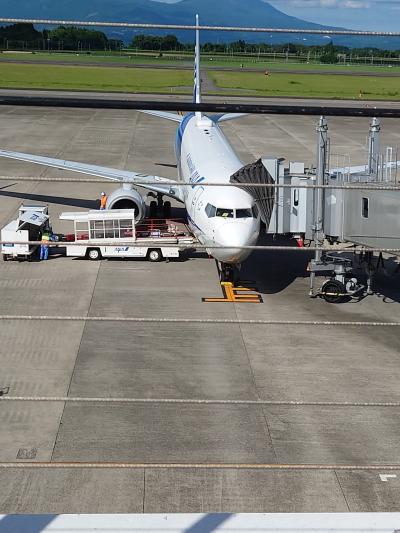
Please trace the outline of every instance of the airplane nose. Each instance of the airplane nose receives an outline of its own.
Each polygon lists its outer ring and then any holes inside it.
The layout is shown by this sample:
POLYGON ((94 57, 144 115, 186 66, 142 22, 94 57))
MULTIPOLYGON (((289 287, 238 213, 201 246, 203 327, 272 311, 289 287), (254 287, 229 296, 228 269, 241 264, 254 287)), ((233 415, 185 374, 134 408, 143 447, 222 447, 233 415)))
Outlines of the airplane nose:
POLYGON ((227 246, 230 248, 213 250, 212 255, 221 262, 230 263, 238 263, 244 261, 250 254, 252 250, 244 250, 240 248, 244 246, 254 245, 258 236, 254 231, 253 225, 237 222, 227 222, 216 230, 215 239, 216 244, 222 246, 227 246))

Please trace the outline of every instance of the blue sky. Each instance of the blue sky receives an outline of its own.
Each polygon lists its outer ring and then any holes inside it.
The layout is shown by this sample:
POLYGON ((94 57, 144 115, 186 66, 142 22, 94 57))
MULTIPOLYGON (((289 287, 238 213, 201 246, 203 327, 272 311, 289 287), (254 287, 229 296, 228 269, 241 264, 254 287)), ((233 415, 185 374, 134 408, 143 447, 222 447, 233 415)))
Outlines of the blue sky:
POLYGON ((314 22, 329 25, 346 27, 352 29, 384 31, 400 31, 400 0, 271 0, 271 4, 285 13, 314 22))

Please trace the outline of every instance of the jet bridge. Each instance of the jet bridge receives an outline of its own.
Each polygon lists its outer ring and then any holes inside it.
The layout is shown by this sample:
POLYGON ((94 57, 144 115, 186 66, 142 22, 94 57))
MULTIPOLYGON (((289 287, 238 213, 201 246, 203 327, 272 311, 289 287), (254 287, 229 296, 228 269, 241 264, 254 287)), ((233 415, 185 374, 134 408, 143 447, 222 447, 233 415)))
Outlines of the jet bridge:
MULTIPOLYGON (((255 198, 268 234, 290 236, 296 238, 300 246, 308 242, 318 248, 336 244, 351 244, 364 247, 363 260, 368 279, 366 287, 360 283, 354 273, 353 260, 343 256, 343 252, 318 250, 309 265, 310 277, 310 297, 321 296, 330 302, 338 302, 363 292, 365 288, 370 294, 373 273, 384 261, 381 253, 377 258, 369 248, 400 248, 400 191, 397 187, 400 179, 400 163, 397 159, 397 151, 390 146, 382 152, 380 146, 380 122, 374 118, 370 125, 368 140, 368 160, 365 165, 354 167, 348 165, 338 168, 330 168, 330 144, 328 134, 328 125, 325 118, 321 116, 317 129, 317 162, 315 168, 307 169, 302 162, 290 162, 286 169, 283 160, 276 157, 265 157, 253 165, 248 165, 232 176, 232 183, 273 183, 281 187, 246 188, 255 198), (315 288, 317 274, 326 276, 321 288, 315 288), (313 184, 321 188, 305 187, 313 184), (345 189, 336 187, 350 187, 345 189)), ((353 253, 350 245, 344 252, 353 253)))

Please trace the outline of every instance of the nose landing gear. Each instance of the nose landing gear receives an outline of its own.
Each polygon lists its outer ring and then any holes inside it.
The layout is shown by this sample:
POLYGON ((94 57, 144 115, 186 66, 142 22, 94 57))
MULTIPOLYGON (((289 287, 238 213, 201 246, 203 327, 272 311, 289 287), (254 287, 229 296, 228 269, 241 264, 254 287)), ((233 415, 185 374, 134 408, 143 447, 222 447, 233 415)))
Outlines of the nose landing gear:
POLYGON ((223 298, 203 298, 202 301, 209 303, 223 302, 234 303, 262 303, 263 301, 261 296, 256 288, 238 286, 238 266, 236 265, 227 264, 216 261, 217 267, 219 274, 222 292, 223 292, 223 298))
POLYGON ((221 282, 229 282, 234 283, 238 278, 238 268, 235 268, 235 265, 223 263, 218 264, 220 263, 217 262, 217 266, 219 273, 219 277, 221 282))

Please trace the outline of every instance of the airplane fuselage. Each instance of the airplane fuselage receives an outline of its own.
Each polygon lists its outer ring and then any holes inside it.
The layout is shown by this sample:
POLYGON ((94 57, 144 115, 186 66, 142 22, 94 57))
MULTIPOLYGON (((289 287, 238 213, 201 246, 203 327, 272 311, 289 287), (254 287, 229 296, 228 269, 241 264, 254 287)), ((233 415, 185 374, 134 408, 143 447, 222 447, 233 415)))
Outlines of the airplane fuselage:
POLYGON ((253 197, 239 187, 215 186, 203 186, 202 183, 229 183, 231 175, 244 166, 216 122, 204 116, 200 118, 192 114, 185 116, 177 131, 175 148, 180 182, 191 183, 191 187, 183 187, 183 197, 187 211, 190 228, 202 244, 209 246, 228 246, 226 249, 210 249, 209 253, 223 263, 237 264, 242 262, 251 252, 240 247, 254 245, 258 239, 260 228, 260 220, 253 197))

